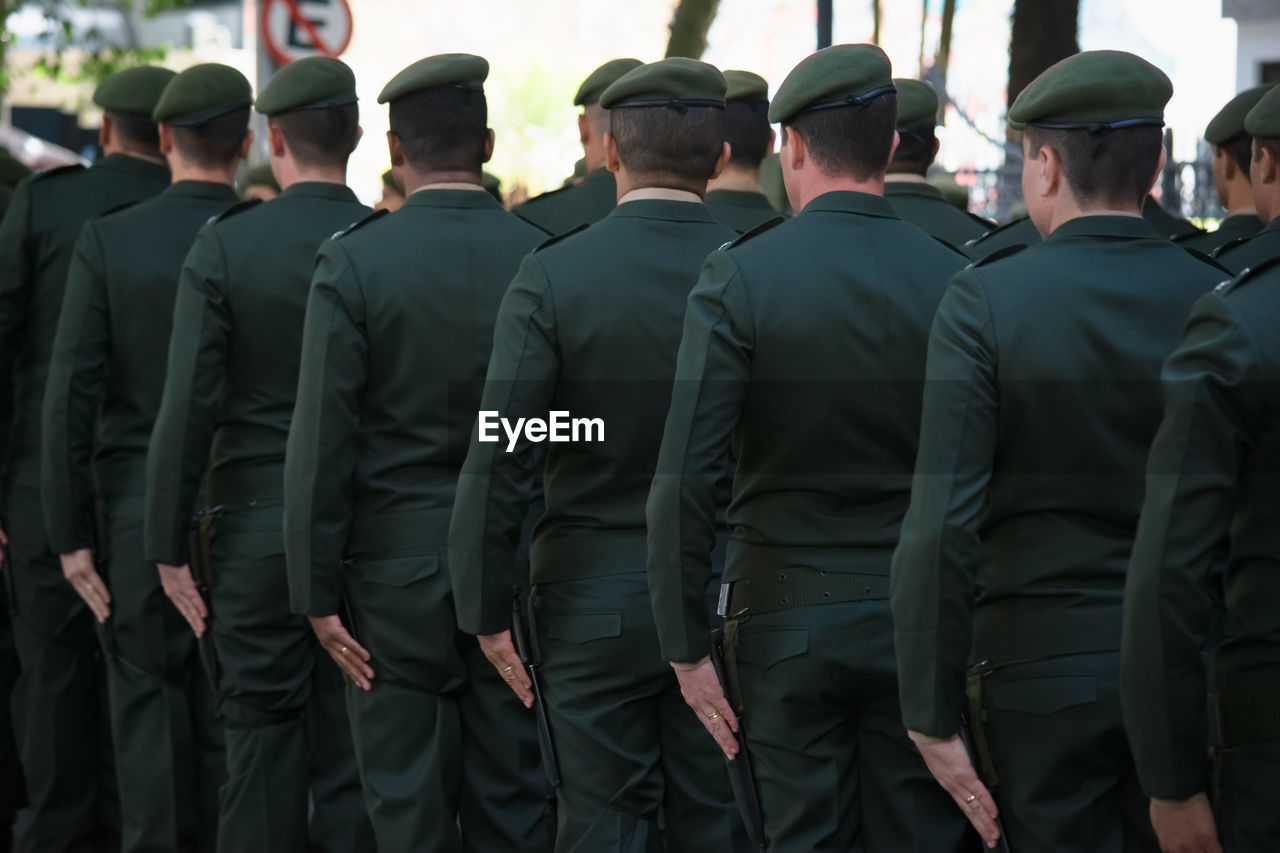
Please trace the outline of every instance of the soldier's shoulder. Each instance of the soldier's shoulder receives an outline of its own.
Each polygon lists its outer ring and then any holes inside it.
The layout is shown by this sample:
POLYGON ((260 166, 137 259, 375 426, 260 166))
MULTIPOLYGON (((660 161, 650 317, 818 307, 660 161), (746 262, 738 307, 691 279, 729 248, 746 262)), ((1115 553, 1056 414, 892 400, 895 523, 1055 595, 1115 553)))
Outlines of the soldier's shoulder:
MULTIPOLYGON (((1008 266, 1000 263, 1021 254, 1029 248, 1028 244, 1022 243, 1016 243, 995 249, 989 253, 981 255, 968 264, 966 269, 972 271, 982 270, 984 273, 989 272, 994 265, 1008 266)), ((971 249, 979 246, 979 244, 972 244, 971 249)))
POLYGON ((81 164, 71 164, 34 173, 26 179, 27 183, 32 186, 45 186, 58 183, 74 175, 86 174, 88 170, 81 164))
POLYGON ((1233 277, 1222 281, 1214 289, 1214 293, 1225 298, 1239 296, 1243 290, 1248 293, 1258 292, 1256 287, 1251 292, 1247 287, 1253 282, 1274 280, 1280 272, 1280 256, 1272 257, 1249 266, 1233 277))
POLYGON ((554 203, 561 200, 575 189, 577 185, 571 185, 542 193, 529 199, 525 202, 514 209, 514 212, 518 214, 527 208, 531 207, 535 210, 540 207, 549 202, 554 203))
POLYGON ((1249 235, 1235 238, 1223 244, 1214 250, 1210 255, 1215 259, 1221 258, 1250 243, 1257 235, 1249 235))
POLYGON ((778 231, 778 227, 797 221, 785 219, 781 216, 776 216, 729 240, 719 247, 719 251, 727 253, 736 259, 753 259, 770 251, 776 240, 784 238, 785 230, 778 231))
POLYGON ((341 242, 348 246, 359 245, 362 240, 377 232, 379 223, 384 223, 391 212, 385 209, 381 209, 372 212, 355 221, 346 227, 336 231, 330 239, 341 242))
POLYGON ((231 219, 247 212, 257 207, 262 204, 262 199, 249 199, 237 203, 220 213, 210 217, 209 222, 217 224, 224 223, 231 219))
POLYGON ((532 251, 536 254, 542 254, 562 244, 587 230, 590 226, 585 223, 559 234, 553 235, 539 243, 532 251))

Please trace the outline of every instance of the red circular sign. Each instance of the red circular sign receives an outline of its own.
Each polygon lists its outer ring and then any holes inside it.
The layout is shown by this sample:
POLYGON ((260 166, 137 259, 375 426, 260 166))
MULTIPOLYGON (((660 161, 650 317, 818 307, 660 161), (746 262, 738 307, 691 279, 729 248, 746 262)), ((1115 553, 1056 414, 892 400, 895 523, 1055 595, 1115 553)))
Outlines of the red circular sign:
POLYGON ((336 58, 346 50, 352 37, 352 15, 348 0, 264 0, 261 22, 261 36, 268 52, 277 64, 284 65, 296 59, 318 55, 336 58))

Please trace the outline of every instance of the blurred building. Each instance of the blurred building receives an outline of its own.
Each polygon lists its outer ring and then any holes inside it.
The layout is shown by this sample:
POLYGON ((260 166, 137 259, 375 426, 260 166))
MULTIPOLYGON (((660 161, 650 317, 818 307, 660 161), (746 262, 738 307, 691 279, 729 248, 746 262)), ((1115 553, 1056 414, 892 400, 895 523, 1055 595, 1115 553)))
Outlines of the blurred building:
POLYGON ((1280 84, 1280 0, 1222 0, 1222 14, 1224 18, 1234 19, 1237 24, 1237 89, 1241 90, 1262 84, 1280 84))

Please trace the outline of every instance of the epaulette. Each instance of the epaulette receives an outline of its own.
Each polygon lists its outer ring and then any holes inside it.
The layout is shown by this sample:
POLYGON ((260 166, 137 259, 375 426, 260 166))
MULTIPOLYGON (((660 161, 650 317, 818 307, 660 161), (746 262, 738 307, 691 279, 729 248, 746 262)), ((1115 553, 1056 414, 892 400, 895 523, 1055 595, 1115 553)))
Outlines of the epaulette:
POLYGON ((1004 259, 1020 252, 1027 248, 1027 244, 1013 244, 993 251, 992 253, 970 263, 965 269, 973 269, 984 266, 995 261, 1004 259))
POLYGON ((989 233, 997 227, 994 222, 971 212, 965 209, 963 212, 972 220, 976 223, 982 225, 986 229, 983 234, 989 233))
POLYGON ((221 222, 237 214, 252 208, 262 203, 262 199, 249 199, 236 203, 221 213, 213 216, 207 221, 210 223, 221 222))
POLYGON ((569 190, 574 188, 579 185, 571 185, 544 192, 527 200, 520 207, 538 202, 556 195, 564 193, 569 190))
POLYGON ((1015 219, 1015 220, 999 225, 992 226, 983 234, 978 237, 968 241, 967 246, 972 246, 985 239, 1022 223, 1025 219, 1015 219))
POLYGON ((537 252, 549 247, 561 241, 570 236, 580 232, 589 227, 589 223, 584 223, 576 227, 551 237, 536 247, 533 251, 537 252))
POLYGON ((1237 289, 1251 279, 1280 265, 1280 256, 1268 258, 1256 265, 1246 268, 1233 278, 1221 282, 1214 289, 1214 294, 1224 295, 1237 289))
POLYGON ((785 218, 781 216, 778 216, 758 225, 725 245, 729 247, 736 247, 749 240, 760 235, 785 222, 785 218))
POLYGON ((41 181, 55 175, 61 175, 86 170, 86 166, 76 163, 45 170, 35 173, 29 176, 26 180, 33 183, 37 181, 41 181))
POLYGON ((104 218, 123 211, 133 207, 145 199, 136 199, 123 202, 98 213, 94 218, 97 219, 104 218))
POLYGON ((967 257, 967 255, 959 248, 950 242, 938 236, 930 234, 929 236, 934 240, 944 246, 962 256, 967 257))
POLYGON ((513 210, 511 214, 524 223, 536 229, 547 236, 557 236, 553 234, 540 224, 524 216, 517 211, 513 210))
POLYGON ((1233 249, 1249 242, 1254 235, 1235 238, 1223 244, 1217 248, 1211 253, 1211 257, 1218 258, 1227 252, 1233 249))
POLYGON ((338 239, 346 236, 387 215, 391 212, 385 209, 381 209, 373 212, 361 219, 356 221, 344 229, 338 231, 333 234, 331 239, 338 239))
POLYGON ((1194 248, 1180 245, 1179 247, 1185 252, 1199 260, 1223 272, 1230 274, 1232 272, 1221 264, 1210 255, 1194 248))

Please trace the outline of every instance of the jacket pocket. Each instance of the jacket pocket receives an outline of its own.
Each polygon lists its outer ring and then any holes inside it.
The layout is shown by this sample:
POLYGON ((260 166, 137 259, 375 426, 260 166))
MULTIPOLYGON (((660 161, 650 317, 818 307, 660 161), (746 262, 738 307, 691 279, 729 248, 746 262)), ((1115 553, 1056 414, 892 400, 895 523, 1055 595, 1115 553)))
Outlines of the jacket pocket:
POLYGON ((1007 681, 998 681, 991 685, 991 706, 997 710, 1021 712, 1042 716, 1047 716, 1073 707, 1097 702, 1096 676, 1090 674, 1023 677, 1007 681))
POLYGON ((440 569, 440 554, 420 554, 389 557, 367 558, 362 561, 362 578, 368 582, 393 587, 402 588, 435 575, 440 569))
POLYGON ((808 653, 808 630, 804 628, 777 628, 754 631, 739 634, 737 656, 739 662, 751 664, 768 670, 780 662, 808 653))

